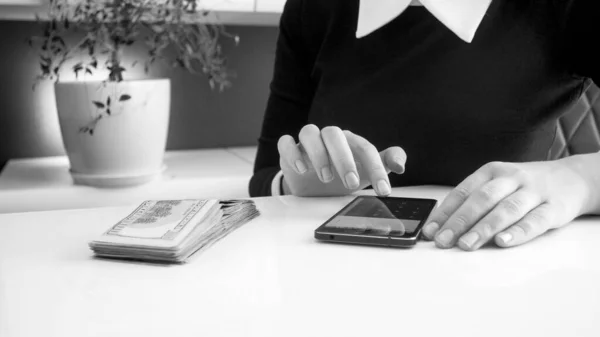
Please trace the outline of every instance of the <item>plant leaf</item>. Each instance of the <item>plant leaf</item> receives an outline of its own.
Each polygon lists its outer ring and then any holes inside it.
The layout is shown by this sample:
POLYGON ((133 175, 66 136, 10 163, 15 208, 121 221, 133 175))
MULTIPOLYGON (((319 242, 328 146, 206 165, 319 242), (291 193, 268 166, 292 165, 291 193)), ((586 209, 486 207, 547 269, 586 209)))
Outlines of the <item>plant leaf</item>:
POLYGON ((82 69, 83 71, 83 66, 81 62, 73 66, 73 70, 75 74, 76 78, 78 78, 79 73, 82 69))
POLYGON ((49 65, 41 64, 40 63, 40 67, 43 75, 49 75, 50 73, 50 67, 49 65))
POLYGON ((105 108, 105 105, 101 102, 95 101, 91 102, 98 108, 105 108))
POLYGON ((51 43, 55 43, 63 47, 67 46, 63 38, 59 36, 54 36, 51 41, 53 42, 51 43))
POLYGON ((46 57, 42 55, 40 55, 40 58, 43 63, 47 65, 50 65, 52 62, 50 57, 46 57))
POLYGON ((131 99, 131 96, 126 94, 122 95, 121 95, 119 99, 120 102, 126 101, 131 99))

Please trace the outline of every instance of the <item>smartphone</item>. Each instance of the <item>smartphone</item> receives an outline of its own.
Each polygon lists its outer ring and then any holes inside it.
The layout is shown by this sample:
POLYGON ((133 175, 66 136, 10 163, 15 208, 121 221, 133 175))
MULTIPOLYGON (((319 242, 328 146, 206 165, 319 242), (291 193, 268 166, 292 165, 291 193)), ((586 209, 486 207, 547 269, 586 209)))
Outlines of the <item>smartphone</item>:
POLYGON ((437 201, 433 199, 401 198, 394 197, 358 196, 336 214, 315 230, 315 238, 322 241, 357 244, 399 247, 411 247, 415 245, 419 238, 421 230, 431 212, 435 208, 437 201))

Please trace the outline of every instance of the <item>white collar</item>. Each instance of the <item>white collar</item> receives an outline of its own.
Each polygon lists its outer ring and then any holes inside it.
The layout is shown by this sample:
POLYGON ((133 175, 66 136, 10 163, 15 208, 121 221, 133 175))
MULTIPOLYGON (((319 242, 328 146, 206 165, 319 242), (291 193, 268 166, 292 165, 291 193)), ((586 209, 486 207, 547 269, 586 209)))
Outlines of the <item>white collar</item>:
MULTIPOLYGON (((470 43, 473 37, 490 5, 492 0, 420 0, 420 3, 441 22, 463 40, 470 43)), ((357 38, 365 36, 388 23, 398 16, 411 4, 412 0, 360 0, 360 4, 358 24, 356 34, 357 38)))

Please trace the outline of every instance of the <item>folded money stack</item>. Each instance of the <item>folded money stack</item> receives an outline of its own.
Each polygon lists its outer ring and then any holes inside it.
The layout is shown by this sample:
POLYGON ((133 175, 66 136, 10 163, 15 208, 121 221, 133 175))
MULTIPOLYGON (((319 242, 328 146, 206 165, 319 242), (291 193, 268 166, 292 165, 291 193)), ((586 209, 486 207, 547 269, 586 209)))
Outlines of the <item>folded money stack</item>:
POLYGON ((158 200, 144 202, 132 213, 111 228, 98 239, 88 244, 96 256, 102 257, 170 263, 184 263, 195 253, 210 246, 244 224, 250 221, 260 214, 251 200, 233 200, 229 201, 207 200, 158 200))

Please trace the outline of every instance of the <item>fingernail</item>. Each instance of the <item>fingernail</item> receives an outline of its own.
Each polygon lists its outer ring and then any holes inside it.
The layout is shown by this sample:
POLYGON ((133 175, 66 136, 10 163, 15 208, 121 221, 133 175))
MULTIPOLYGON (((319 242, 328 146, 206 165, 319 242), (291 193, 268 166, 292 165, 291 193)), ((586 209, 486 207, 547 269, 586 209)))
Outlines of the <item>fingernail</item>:
POLYGON ((295 163, 296 167, 298 173, 302 174, 306 172, 307 170, 306 166, 305 165, 301 160, 297 160, 295 163))
POLYGON ((354 189, 358 188, 359 184, 358 176, 353 172, 348 172, 345 177, 346 185, 348 189, 354 189))
POLYGON ((508 244, 513 238, 512 234, 506 232, 498 234, 498 239, 502 241, 503 244, 508 244))
POLYGON ((443 247, 448 247, 450 244, 453 238, 453 234, 452 230, 448 229, 445 229, 445 230, 438 234, 436 238, 436 242, 443 247))
POLYGON ((329 167, 325 167, 321 169, 322 174, 322 178, 324 182, 330 182, 332 179, 333 181, 333 175, 329 167))
POLYGON ((399 174, 403 174, 405 170, 404 163, 404 162, 401 157, 396 157, 393 159, 395 163, 399 166, 399 170, 396 172, 399 174))
POLYGON ((380 195, 387 195, 391 194, 391 189, 389 185, 386 181, 382 179, 377 184, 377 188, 380 195))
POLYGON ((439 224, 436 223, 436 222, 432 222, 428 224, 427 224, 424 229, 424 233, 426 236, 426 237, 430 239, 433 238, 439 229, 439 224))
POLYGON ((463 236, 462 236, 459 242, 464 248, 468 249, 472 249, 475 244, 479 239, 480 237, 478 233, 474 232, 470 232, 463 236))

